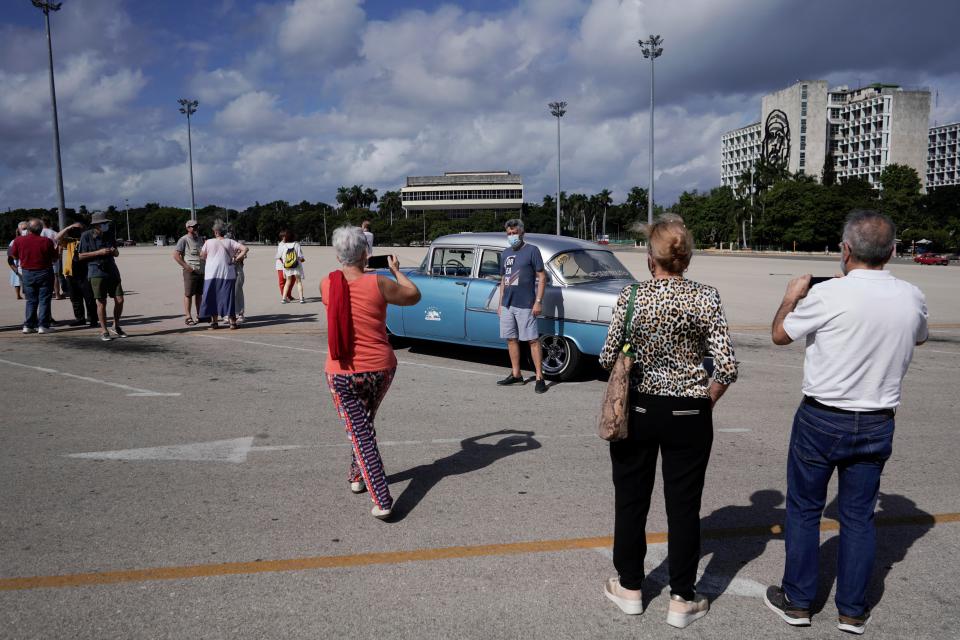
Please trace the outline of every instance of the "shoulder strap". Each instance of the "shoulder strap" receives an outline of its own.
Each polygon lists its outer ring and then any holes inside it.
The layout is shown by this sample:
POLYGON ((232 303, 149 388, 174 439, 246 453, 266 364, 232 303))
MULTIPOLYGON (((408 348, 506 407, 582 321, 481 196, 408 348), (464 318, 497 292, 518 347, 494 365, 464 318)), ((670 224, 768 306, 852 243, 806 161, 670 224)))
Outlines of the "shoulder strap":
POLYGON ((623 351, 627 356, 632 358, 636 355, 630 340, 632 335, 632 322, 635 309, 636 295, 639 286, 635 284, 630 287, 630 293, 627 305, 624 329, 625 342, 623 351))

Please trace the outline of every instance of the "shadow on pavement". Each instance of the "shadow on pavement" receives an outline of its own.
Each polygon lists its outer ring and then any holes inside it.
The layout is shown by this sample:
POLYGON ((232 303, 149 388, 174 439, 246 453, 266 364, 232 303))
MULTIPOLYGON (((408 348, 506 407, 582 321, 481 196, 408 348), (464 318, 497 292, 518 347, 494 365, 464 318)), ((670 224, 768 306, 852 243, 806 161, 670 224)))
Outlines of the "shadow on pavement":
MULTIPOLYGON (((879 499, 879 510, 876 515, 877 523, 884 526, 878 527, 876 553, 873 572, 866 599, 868 607, 875 607, 883 598, 887 579, 894 566, 905 559, 910 548, 934 527, 935 521, 933 515, 920 509, 913 500, 901 495, 881 493, 879 499)), ((817 597, 811 608, 814 613, 821 611, 825 605, 837 576, 837 555, 839 548, 839 535, 834 535, 820 546, 821 570, 817 597)), ((834 519, 839 518, 837 501, 835 497, 825 510, 825 516, 834 519)))
POLYGON ((390 485, 410 479, 410 483, 394 503, 392 521, 399 521, 412 511, 433 487, 446 477, 473 472, 486 467, 503 458, 518 453, 539 449, 542 445, 534 438, 535 432, 506 429, 464 439, 460 442, 461 450, 449 456, 435 460, 434 463, 422 465, 391 475, 387 479, 390 485), (485 443, 480 440, 503 435, 496 443, 485 443))
MULTIPOLYGON (((777 536, 771 533, 737 536, 709 537, 709 530, 733 530, 744 527, 754 529, 751 524, 764 527, 784 521, 785 509, 781 507, 786 497, 780 490, 767 489, 754 492, 750 497, 751 504, 742 506, 732 505, 720 508, 701 519, 702 540, 701 545, 701 557, 711 556, 697 585, 697 591, 709 596, 712 601, 723 595, 742 568, 763 554, 769 541, 777 536)), ((669 585, 668 563, 666 559, 646 576, 643 587, 644 608, 669 585)))
MULTIPOLYGON (((307 313, 305 314, 270 314, 254 316, 247 316, 237 332, 230 333, 242 334, 243 328, 251 328, 291 324, 314 323, 316 318, 316 313, 307 313)), ((192 326, 182 324, 176 328, 162 330, 141 334, 143 336, 159 336, 209 330, 209 322, 202 322, 192 326)), ((229 331, 228 321, 221 321, 219 331, 229 331)), ((176 316, 158 316, 158 318, 180 318, 184 316, 178 315, 176 316)), ((133 324, 124 322, 124 325, 133 324)))

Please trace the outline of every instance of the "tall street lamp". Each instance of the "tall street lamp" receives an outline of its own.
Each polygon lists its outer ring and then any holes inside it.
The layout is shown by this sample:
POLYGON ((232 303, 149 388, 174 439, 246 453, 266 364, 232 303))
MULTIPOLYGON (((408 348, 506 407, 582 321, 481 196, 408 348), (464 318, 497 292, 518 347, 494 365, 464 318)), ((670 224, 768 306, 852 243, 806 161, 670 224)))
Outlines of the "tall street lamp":
POLYGON ((63 3, 43 0, 32 0, 32 4, 44 12, 48 49, 49 80, 52 108, 53 142, 56 170, 58 202, 58 223, 61 230, 66 227, 65 212, 65 204, 62 171, 58 117, 55 88, 51 32, 49 15, 50 11, 58 11, 63 3))
POLYGON ((128 241, 132 240, 130 229, 129 214, 129 201, 126 197, 125 200, 126 225, 127 229, 127 239, 128 241))
POLYGON ((180 98, 177 103, 181 105, 179 111, 187 116, 188 128, 188 151, 190 180, 191 200, 191 215, 192 219, 196 219, 196 213, 194 191, 194 183, 192 157, 191 115, 196 112, 198 105, 198 101, 180 98))
POLYGON ((653 220, 654 186, 654 60, 663 53, 661 36, 651 34, 648 41, 638 40, 644 58, 648 58, 651 64, 650 71, 650 116, 649 167, 648 216, 648 224, 652 224, 653 220))
POLYGON ((560 119, 566 112, 567 103, 564 101, 555 101, 548 104, 551 113, 557 120, 557 181, 556 204, 556 235, 561 236, 561 230, 560 177, 560 119))

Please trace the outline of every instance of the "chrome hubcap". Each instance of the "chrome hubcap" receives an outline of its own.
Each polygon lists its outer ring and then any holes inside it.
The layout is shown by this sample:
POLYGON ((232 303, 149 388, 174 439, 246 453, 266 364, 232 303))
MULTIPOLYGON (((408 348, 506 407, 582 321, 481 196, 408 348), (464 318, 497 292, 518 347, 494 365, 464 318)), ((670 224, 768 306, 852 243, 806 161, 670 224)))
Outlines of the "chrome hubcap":
POLYGON ((568 362, 569 358, 569 349, 565 339, 557 336, 545 336, 540 339, 542 358, 542 367, 545 373, 552 374, 558 373, 564 369, 568 362))

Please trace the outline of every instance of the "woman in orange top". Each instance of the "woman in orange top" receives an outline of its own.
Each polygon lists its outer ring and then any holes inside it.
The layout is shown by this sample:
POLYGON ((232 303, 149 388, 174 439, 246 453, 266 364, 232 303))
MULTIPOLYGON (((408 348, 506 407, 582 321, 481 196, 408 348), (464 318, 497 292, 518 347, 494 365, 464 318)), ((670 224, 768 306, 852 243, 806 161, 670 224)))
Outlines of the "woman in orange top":
POLYGON ((409 306, 420 301, 420 291, 399 269, 397 256, 389 256, 389 269, 397 281, 385 276, 365 272, 368 247, 363 231, 357 227, 343 226, 334 231, 333 242, 341 268, 330 273, 321 283, 321 295, 327 311, 329 349, 325 369, 328 383, 339 415, 343 421, 353 447, 349 479, 353 493, 370 492, 374 505, 371 512, 376 518, 385 519, 390 517, 393 504, 376 440, 374 425, 375 414, 391 383, 397 367, 397 361, 386 334, 386 304, 409 306))

